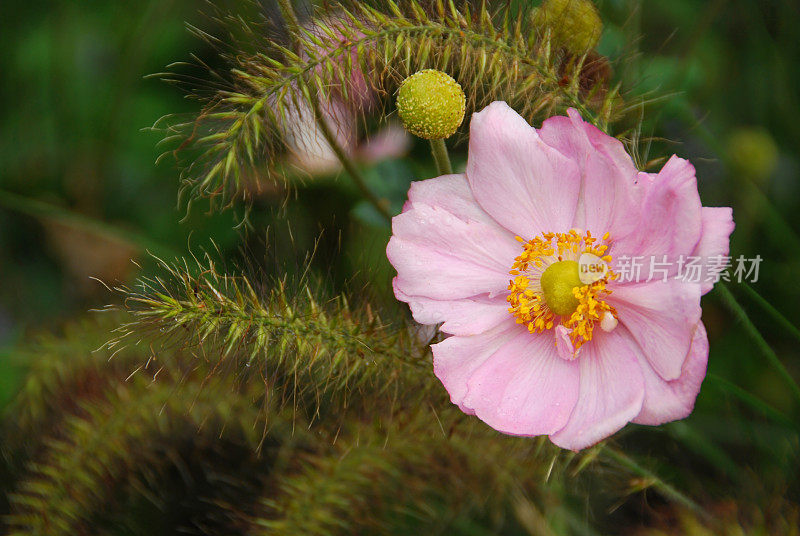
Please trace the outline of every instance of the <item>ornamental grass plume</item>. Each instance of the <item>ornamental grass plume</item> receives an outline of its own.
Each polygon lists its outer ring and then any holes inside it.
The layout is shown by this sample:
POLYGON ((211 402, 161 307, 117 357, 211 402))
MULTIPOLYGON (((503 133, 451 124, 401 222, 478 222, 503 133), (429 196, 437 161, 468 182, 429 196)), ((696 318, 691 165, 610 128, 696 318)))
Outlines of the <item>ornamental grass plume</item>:
MULTIPOLYGON (((466 2, 367 2, 350 0, 315 5, 313 21, 303 26, 299 20, 275 33, 271 17, 238 16, 217 8, 211 16, 228 34, 219 39, 197 28, 194 33, 216 50, 234 36, 258 36, 257 40, 234 41, 232 52, 222 48, 219 55, 226 71, 215 71, 203 62, 176 65, 158 76, 184 89, 203 104, 197 116, 167 115, 154 125, 164 133, 164 158, 177 157, 181 167, 181 202, 208 201, 213 210, 232 208, 238 202, 250 203, 254 191, 248 177, 257 176, 260 183, 284 182, 287 176, 261 164, 289 151, 297 153, 297 166, 322 164, 327 173, 340 165, 332 159, 369 160, 377 150, 374 146, 358 149, 349 130, 387 111, 388 97, 397 95, 400 82, 414 74, 431 68, 448 74, 460 83, 469 115, 496 100, 508 101, 525 119, 538 121, 572 106, 587 120, 604 130, 639 107, 619 98, 620 84, 611 85, 609 77, 587 72, 587 66, 602 67, 603 60, 568 51, 553 39, 553 32, 535 24, 529 3, 495 4, 466 2), (331 120, 340 114, 332 103, 345 104, 346 115, 356 119, 346 125, 331 120), (221 84, 197 87, 196 68, 221 84), (356 146, 355 156, 347 150, 356 146), (290 132, 297 122, 299 131, 290 132)), ((380 143, 377 152, 385 154, 394 143, 380 143)), ((364 182, 353 175, 354 166, 342 164, 355 182, 364 182)), ((284 16, 288 16, 292 2, 281 1, 284 16)))
MULTIPOLYGON (((365 37, 350 21, 341 17, 331 17, 304 30, 309 34, 308 52, 303 55, 306 60, 329 55, 336 70, 349 73, 346 83, 331 84, 327 95, 320 98, 321 118, 335 137, 335 141, 348 158, 353 158, 367 164, 402 156, 410 149, 411 140, 398 123, 389 123, 370 135, 360 136, 359 119, 363 114, 374 111, 378 104, 378 93, 370 85, 359 63, 356 49, 345 46, 348 41, 365 37)), ((286 102, 287 115, 281 125, 290 157, 290 163, 306 173, 313 175, 338 173, 342 166, 335 149, 322 133, 312 108, 305 100, 295 101, 287 95, 286 102)), ((318 65, 314 74, 322 75, 323 68, 318 65)))
POLYGON ((537 131, 504 102, 496 102, 472 116, 466 174, 442 176, 413 184, 403 213, 393 219, 393 235, 387 247, 388 258, 398 272, 393 284, 396 298, 409 304, 415 320, 423 324, 438 324, 451 337, 433 346, 434 370, 457 406, 504 433, 525 436, 549 435, 554 444, 573 450, 583 449, 618 431, 628 422, 655 425, 689 416, 706 371, 708 343, 701 317, 700 297, 713 287, 713 278, 692 281, 675 278, 678 258, 727 255, 733 224, 731 208, 701 207, 693 165, 674 155, 658 174, 639 172, 620 142, 582 120, 576 110, 547 119, 537 131), (672 268, 662 279, 620 278, 624 260, 636 256, 673 260, 672 268), (579 271, 588 259, 604 268, 588 281, 579 271))

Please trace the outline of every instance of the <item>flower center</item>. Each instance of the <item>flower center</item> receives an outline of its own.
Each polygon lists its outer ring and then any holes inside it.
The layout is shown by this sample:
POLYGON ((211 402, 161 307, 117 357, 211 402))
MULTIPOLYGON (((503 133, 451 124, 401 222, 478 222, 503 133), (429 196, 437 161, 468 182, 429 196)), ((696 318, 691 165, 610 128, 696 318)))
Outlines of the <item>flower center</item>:
POLYGON ((574 289, 584 286, 579 277, 579 267, 578 262, 571 260, 565 260, 556 262, 547 267, 542 274, 540 280, 544 302, 555 315, 569 316, 577 309, 579 302, 574 293, 574 289))
POLYGON ((609 236, 608 232, 599 240, 587 231, 584 235, 572 229, 566 233, 545 233, 527 241, 517 236, 523 247, 523 252, 515 260, 509 273, 514 277, 509 284, 509 311, 516 319, 517 323, 525 325, 532 334, 551 329, 558 323, 566 328, 574 358, 582 345, 592 339, 595 323, 608 332, 617 326, 617 315, 615 309, 603 300, 612 292, 606 288, 607 282, 617 276, 607 266, 612 257, 607 254, 609 236), (592 271, 598 275, 587 281, 580 278, 582 258, 589 258, 607 265, 592 271))

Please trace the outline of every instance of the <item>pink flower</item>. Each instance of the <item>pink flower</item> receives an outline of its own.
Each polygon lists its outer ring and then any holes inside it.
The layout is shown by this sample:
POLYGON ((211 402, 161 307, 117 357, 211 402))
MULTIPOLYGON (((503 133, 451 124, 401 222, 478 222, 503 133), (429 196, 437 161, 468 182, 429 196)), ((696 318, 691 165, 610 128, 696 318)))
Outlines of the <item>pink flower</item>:
POLYGON ((710 290, 714 281, 705 273, 697 280, 680 276, 685 258, 727 256, 733 226, 732 209, 701 207, 693 165, 674 155, 658 174, 639 173, 620 142, 583 121, 576 111, 546 120, 538 131, 504 103, 495 102, 472 118, 466 174, 443 176, 412 184, 403 213, 395 217, 387 254, 398 274, 393 283, 396 297, 409 304, 414 318, 422 324, 437 324, 451 337, 433 346, 435 373, 458 406, 501 432, 524 436, 549 435, 554 444, 574 450, 585 448, 616 432, 629 422, 655 425, 689 416, 706 370, 709 346, 701 317, 700 296, 710 290), (620 276, 629 258, 644 258, 642 277, 629 279, 620 276), (580 271, 588 259, 609 268, 588 281, 580 271), (651 258, 667 267, 650 281, 646 270, 651 258))
MULTIPOLYGON (((325 121, 347 156, 363 164, 372 164, 385 160, 401 157, 407 153, 411 145, 411 139, 399 123, 393 122, 362 139, 359 135, 357 115, 349 110, 340 100, 322 101, 322 113, 325 121)), ((341 168, 341 164, 334 150, 318 128, 313 112, 307 103, 301 102, 297 105, 291 104, 288 108, 288 113, 282 128, 289 154, 289 162, 301 171, 310 175, 323 175, 337 173, 341 168)))
MULTIPOLYGON (((312 63, 320 63, 316 69, 318 75, 323 75, 326 69, 320 61, 327 56, 340 73, 347 73, 347 84, 333 84, 328 89, 328 96, 320 99, 322 117, 347 156, 365 164, 371 164, 405 155, 411 147, 411 139, 399 123, 392 122, 368 136, 361 136, 359 130, 359 118, 373 110, 378 104, 378 93, 370 86, 364 73, 359 66, 357 49, 354 44, 348 48, 347 44, 364 37, 363 33, 354 29, 353 24, 349 19, 332 17, 311 25, 307 29, 315 38, 303 52, 303 58, 312 63)), ((302 99, 286 97, 287 114, 280 126, 290 155, 290 162, 301 171, 313 175, 323 175, 337 173, 342 167, 335 152, 318 128, 311 106, 302 99)))

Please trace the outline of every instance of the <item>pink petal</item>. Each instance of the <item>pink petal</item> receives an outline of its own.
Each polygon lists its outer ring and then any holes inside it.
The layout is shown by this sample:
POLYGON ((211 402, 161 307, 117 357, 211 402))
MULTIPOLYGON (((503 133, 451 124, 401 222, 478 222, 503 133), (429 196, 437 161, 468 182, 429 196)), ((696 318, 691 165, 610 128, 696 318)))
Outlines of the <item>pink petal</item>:
POLYGON ((580 176, 576 164, 542 141, 534 129, 504 102, 493 102, 482 111, 472 115, 466 176, 478 203, 499 223, 516 234, 528 239, 547 231, 562 231, 571 228, 580 189, 580 176))
POLYGON ((603 132, 589 122, 584 121, 577 110, 570 108, 567 113, 569 117, 561 116, 554 116, 545 120, 539 133, 543 140, 566 155, 575 154, 584 154, 587 150, 586 141, 591 145, 591 149, 601 153, 613 163, 623 175, 630 177, 638 172, 632 160, 619 140, 603 132))
MULTIPOLYGON (((313 175, 333 173, 340 169, 341 165, 335 153, 318 128, 313 112, 309 106, 302 102, 288 106, 288 114, 286 120, 281 124, 286 140, 286 144, 291 156, 292 163, 297 166, 300 170, 313 175)), ((351 115, 346 110, 341 103, 334 101, 326 101, 321 103, 324 119, 335 135, 339 144, 349 155, 355 151, 356 125, 351 115)))
MULTIPOLYGON (((578 364, 574 361, 566 361, 557 355, 552 333, 531 334, 521 325, 515 330, 504 335, 505 343, 486 359, 467 379, 467 393, 461 404, 473 410, 478 417, 496 430, 513 435, 532 436, 552 433, 564 426, 576 402, 578 393, 578 364)), ((468 343, 465 350, 470 352, 468 343)))
POLYGON ((358 149, 358 155, 360 159, 368 163, 378 162, 383 160, 397 158, 407 153, 411 146, 411 139, 409 135, 402 126, 396 123, 391 123, 366 139, 358 149))
POLYGON ((510 277, 508 272, 515 258, 522 249, 510 233, 498 225, 476 205, 463 175, 449 175, 413 184, 406 211, 392 219, 393 235, 387 247, 387 256, 398 273, 394 286, 405 296, 418 296, 442 300, 460 299, 485 294, 493 295, 506 292, 510 277))
POLYGON ((439 300, 418 296, 410 296, 405 294, 397 286, 395 278, 394 287, 395 296, 400 300, 409 304, 414 320, 421 324, 436 324, 443 322, 440 328, 443 332, 455 335, 472 335, 484 332, 503 322, 512 318, 508 311, 509 305, 504 296, 491 298, 486 294, 455 300, 439 300))
POLYGON ((630 284, 609 286, 614 291, 607 299, 608 303, 616 307, 620 323, 626 327, 656 372, 664 379, 668 381, 676 379, 680 376, 683 364, 688 352, 696 326, 701 316, 699 284, 670 279, 666 281, 654 281, 647 283, 630 284))
POLYGON ((478 335, 468 336, 452 336, 437 344, 432 345, 434 372, 450 395, 451 401, 467 413, 474 414, 473 410, 464 405, 464 399, 467 394, 467 381, 478 368, 502 346, 524 329, 515 323, 509 315, 506 322, 478 335))
POLYGON ((571 360, 575 358, 575 350, 574 345, 570 337, 571 330, 567 328, 562 324, 558 324, 554 329, 555 341, 557 352, 560 358, 567 360, 571 360))
POLYGON ((701 385, 706 373, 709 345, 704 325, 700 321, 697 325, 694 335, 693 341, 679 378, 669 382, 664 381, 652 368, 646 359, 640 357, 639 363, 644 376, 645 386, 645 395, 641 411, 633 422, 648 425, 659 425, 667 422, 686 418, 692 411, 701 385))
POLYGON ((580 200, 572 227, 591 230, 598 237, 609 231, 615 237, 629 234, 637 222, 630 216, 631 212, 638 209, 634 204, 632 193, 638 171, 619 140, 608 135, 582 119, 577 111, 569 109, 569 117, 555 116, 545 120, 539 132, 541 139, 575 162, 579 169, 582 182, 580 200))
MULTIPOLYGON (((730 247, 730 236, 734 229, 735 225, 732 218, 732 209, 728 207, 702 207, 702 232, 700 240, 691 255, 703 258, 702 264, 706 267, 706 259, 717 256, 728 256, 730 247)), ((705 272, 701 278, 701 291, 704 295, 713 288, 713 281, 706 281, 705 272)))
POLYGON ((342 17, 334 17, 313 25, 307 25, 306 28, 317 38, 313 46, 302 51, 303 58, 317 64, 316 70, 320 75, 325 70, 319 59, 326 56, 332 60, 338 69, 345 71, 349 75, 344 87, 334 83, 329 89, 337 94, 354 109, 372 109, 377 102, 377 93, 367 81, 364 73, 359 64, 359 55, 358 48, 354 42, 366 36, 359 30, 350 19, 342 17))
POLYGON ((690 254, 700 239, 702 223, 701 214, 701 204, 698 192, 694 167, 686 160, 673 156, 657 175, 640 172, 634 194, 638 201, 639 211, 636 228, 626 236, 612 236, 611 254, 615 257, 622 255, 635 256, 654 257, 660 259, 665 255, 673 259, 678 256, 690 254))
POLYGON ((627 337, 623 328, 609 333, 597 333, 592 341, 583 346, 579 357, 580 377, 579 398, 566 425, 549 437, 556 445, 576 451, 592 445, 616 432, 640 413, 644 396, 644 382, 638 361, 635 343, 627 337))

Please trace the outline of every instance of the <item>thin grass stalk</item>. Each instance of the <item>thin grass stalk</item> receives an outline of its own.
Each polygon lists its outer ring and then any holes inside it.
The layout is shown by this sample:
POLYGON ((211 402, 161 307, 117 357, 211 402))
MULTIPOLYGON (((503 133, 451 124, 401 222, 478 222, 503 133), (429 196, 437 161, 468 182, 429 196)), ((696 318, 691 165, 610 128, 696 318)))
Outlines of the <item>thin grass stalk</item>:
MULTIPOLYGON (((307 95, 314 114, 316 125, 331 148, 346 172, 366 200, 375 207, 378 212, 387 222, 391 222, 392 216, 385 205, 368 187, 365 179, 351 158, 347 155, 325 119, 316 87, 303 78, 300 82, 304 91, 307 95)), ((279 3, 282 14, 287 23, 295 52, 300 55, 303 45, 299 38, 301 30, 298 18, 290 0, 280 0, 279 3)))
POLYGON ((800 330, 779 311, 773 306, 747 283, 743 282, 741 286, 745 294, 768 313, 777 323, 785 329, 795 338, 800 342, 800 330))
POLYGON ((603 454, 628 470, 653 482, 653 486, 662 496, 691 510, 705 519, 710 521, 711 517, 708 512, 694 501, 663 480, 656 474, 650 470, 642 466, 626 454, 615 448, 606 445, 602 450, 603 454))
POLYGON ((756 345, 787 386, 797 400, 800 401, 800 388, 779 358, 750 319, 747 313, 739 303, 724 283, 720 283, 715 286, 715 294, 720 298, 722 302, 742 324, 748 336, 754 341, 756 345))

